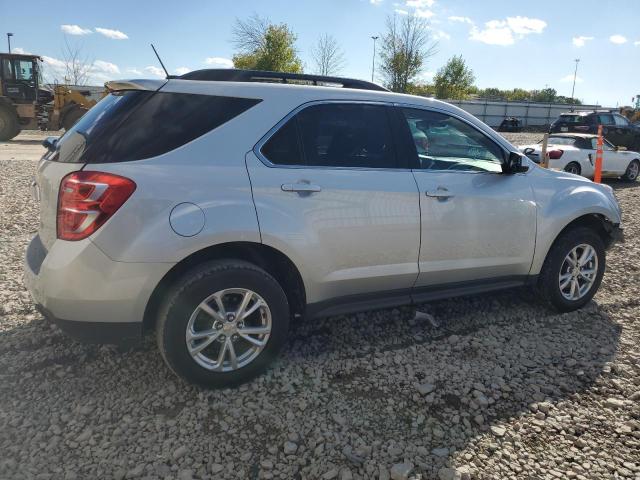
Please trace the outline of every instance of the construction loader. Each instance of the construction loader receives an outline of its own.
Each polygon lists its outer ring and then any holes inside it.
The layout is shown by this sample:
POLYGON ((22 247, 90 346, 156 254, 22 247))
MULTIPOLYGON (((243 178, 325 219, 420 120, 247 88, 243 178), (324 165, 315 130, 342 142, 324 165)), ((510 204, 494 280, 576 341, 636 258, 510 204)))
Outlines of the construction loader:
POLYGON ((15 137, 22 129, 52 130, 69 129, 106 93, 102 87, 85 87, 60 84, 44 85, 42 81, 42 58, 36 55, 12 54, 0 53, 0 141, 5 141, 15 137))

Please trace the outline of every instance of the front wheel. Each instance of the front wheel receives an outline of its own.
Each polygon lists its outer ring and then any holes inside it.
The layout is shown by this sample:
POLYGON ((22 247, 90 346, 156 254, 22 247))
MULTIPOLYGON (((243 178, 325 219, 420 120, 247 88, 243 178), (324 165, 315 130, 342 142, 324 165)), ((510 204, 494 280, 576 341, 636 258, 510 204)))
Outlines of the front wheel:
POLYGON ((580 175, 581 173, 581 166, 576 162, 571 162, 565 166, 565 172, 571 173, 573 174, 580 175))
POLYGON ((568 231, 562 234, 555 242, 548 253, 538 280, 538 290, 542 298, 553 307, 560 312, 572 311, 580 308, 591 300, 599 288, 605 269, 605 250, 603 242, 599 235, 591 229, 580 227, 568 231))
POLYGON ((633 182, 637 179, 640 173, 640 162, 635 158, 629 165, 625 173, 622 177, 625 181, 633 182))
POLYGON ((265 271, 250 263, 237 260, 225 260, 207 263, 189 272, 176 283, 169 293, 159 313, 156 336, 159 348, 166 363, 177 375, 200 385, 213 388, 233 386, 244 382, 263 372, 275 358, 286 340, 289 320, 289 311, 286 295, 276 280, 265 271))
POLYGON ((5 141, 10 140, 16 136, 20 133, 20 128, 18 119, 15 113, 8 108, 0 105, 0 141, 5 141))

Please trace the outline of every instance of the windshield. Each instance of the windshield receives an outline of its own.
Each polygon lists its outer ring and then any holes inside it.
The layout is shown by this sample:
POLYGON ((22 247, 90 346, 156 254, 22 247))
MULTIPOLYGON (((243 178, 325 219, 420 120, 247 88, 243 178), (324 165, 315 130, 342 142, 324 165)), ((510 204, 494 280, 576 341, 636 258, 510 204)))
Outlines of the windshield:
MULTIPOLYGON (((561 137, 551 136, 547 139, 549 144, 560 145, 574 146, 576 141, 576 139, 575 138, 567 137, 561 137)), ((543 142, 538 142, 541 143, 543 142)))

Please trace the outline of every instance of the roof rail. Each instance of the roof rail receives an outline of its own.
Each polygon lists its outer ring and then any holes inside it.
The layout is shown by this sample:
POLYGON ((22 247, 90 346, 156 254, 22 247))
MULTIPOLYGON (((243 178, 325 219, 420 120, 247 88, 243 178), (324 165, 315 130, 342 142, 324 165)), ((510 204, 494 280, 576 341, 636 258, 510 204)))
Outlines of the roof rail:
POLYGON ((387 89, 374 83, 355 79, 317 75, 251 70, 229 69, 204 69, 190 72, 176 78, 187 80, 218 81, 251 82, 284 83, 323 86, 340 86, 344 88, 360 89, 365 90, 388 91, 387 89))

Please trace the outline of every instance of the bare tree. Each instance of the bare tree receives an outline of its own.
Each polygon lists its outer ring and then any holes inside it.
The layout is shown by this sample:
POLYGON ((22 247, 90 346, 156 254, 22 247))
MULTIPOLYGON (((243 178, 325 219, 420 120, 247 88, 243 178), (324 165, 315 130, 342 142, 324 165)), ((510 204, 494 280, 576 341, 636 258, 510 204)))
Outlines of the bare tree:
POLYGON ((62 55, 65 69, 64 76, 64 82, 73 85, 86 85, 88 82, 93 61, 87 56, 83 54, 82 46, 78 44, 72 45, 65 35, 65 43, 62 55))
POLYGON ((311 51, 315 64, 315 70, 318 75, 336 75, 344 68, 345 64, 344 54, 336 39, 330 35, 324 34, 319 38, 316 47, 311 51))
POLYGON ((406 92, 411 83, 424 67, 427 60, 437 53, 437 42, 432 39, 429 23, 424 19, 419 17, 408 15, 399 20, 397 16, 387 16, 386 25, 386 31, 382 38, 382 44, 380 56, 381 60, 380 68, 387 86, 394 92, 406 92))
POLYGON ((232 31, 233 38, 232 42, 237 49, 243 54, 249 54, 257 51, 265 47, 265 39, 267 31, 270 25, 270 21, 266 18, 260 17, 257 13, 245 20, 236 19, 232 31))

